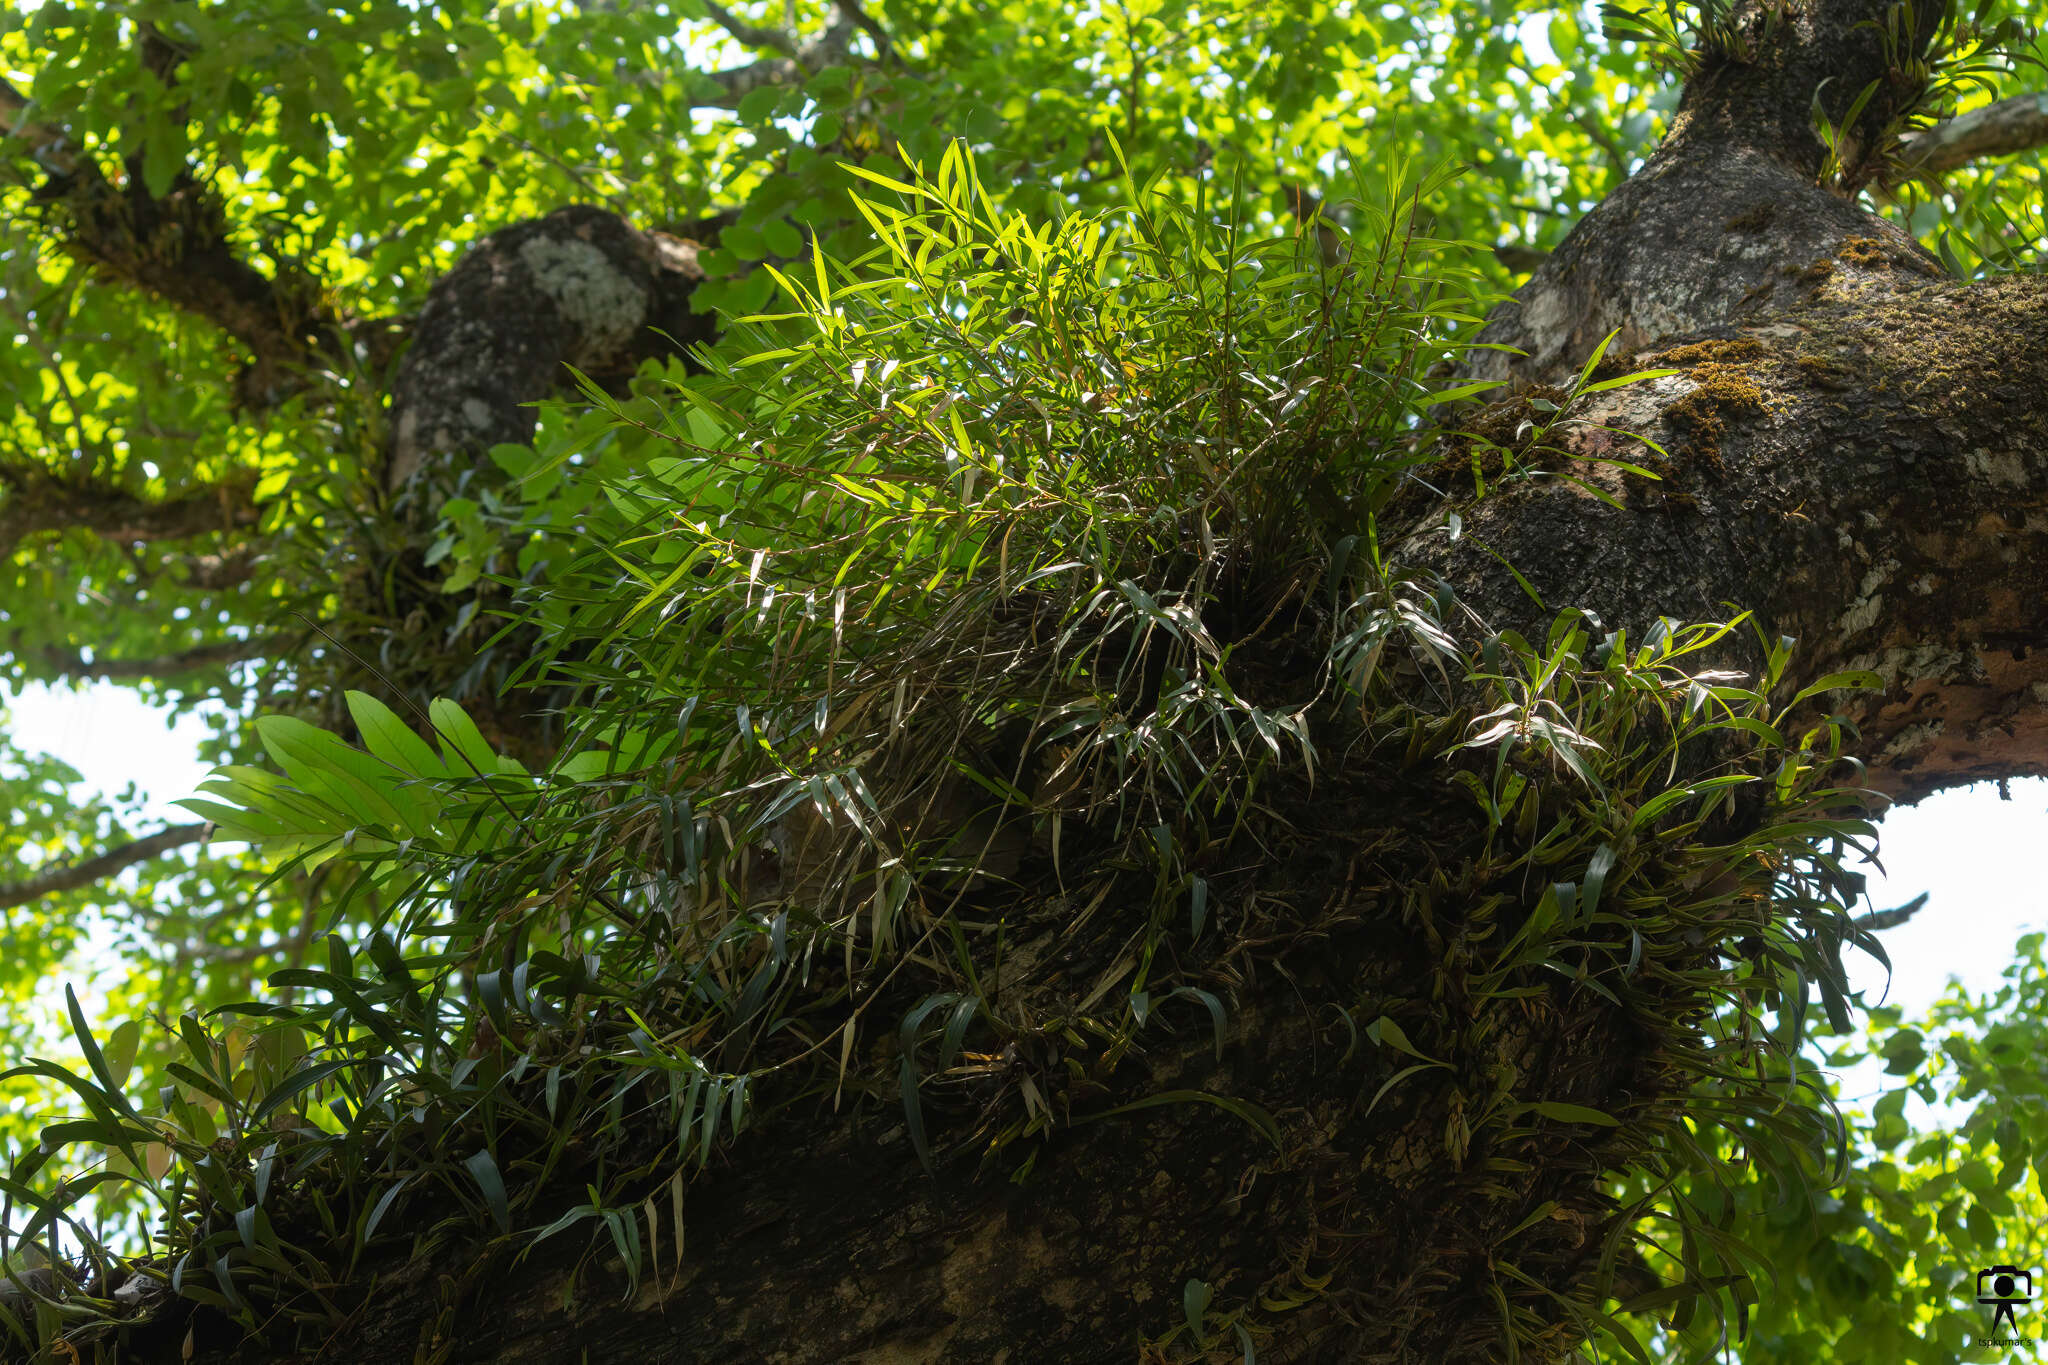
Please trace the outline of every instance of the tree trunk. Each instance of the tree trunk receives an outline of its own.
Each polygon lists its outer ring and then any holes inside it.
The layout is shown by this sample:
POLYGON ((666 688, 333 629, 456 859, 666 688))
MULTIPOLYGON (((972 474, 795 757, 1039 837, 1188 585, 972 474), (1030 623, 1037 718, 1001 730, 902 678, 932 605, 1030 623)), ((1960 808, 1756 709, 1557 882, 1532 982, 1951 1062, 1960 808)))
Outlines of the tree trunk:
MULTIPOLYGON (((1428 781, 1360 760, 1322 780, 1299 865, 1274 875, 1361 906, 1339 929, 1279 936, 1268 958, 1218 965, 1234 995, 1222 1059, 1195 1027, 1110 1084, 1111 1101, 1196 1089, 1256 1103, 1279 1119, 1278 1146, 1235 1113, 1202 1102, 1163 1106, 1074 1127, 1043 1150, 1023 1184, 959 1158, 922 1170, 893 1101, 849 1096, 844 1111, 783 1116, 736 1147, 729 1166, 689 1183, 680 1266, 665 1247, 631 1292, 615 1258, 568 1232, 520 1259, 480 1238, 437 1234, 424 1258, 343 1289, 354 1315, 327 1355, 370 1361, 1121 1362, 1184 1320, 1183 1287, 1200 1280, 1223 1302, 1251 1305, 1261 1362, 1496 1360, 1507 1313, 1519 1321, 1524 1360, 1566 1359, 1580 1332, 1550 1296, 1586 1293, 1616 1210, 1605 1191, 1627 1138, 1587 1124, 1552 1122, 1515 1147, 1471 1152, 1457 1139, 1469 1097, 1455 1073, 1424 1073, 1372 1103, 1391 1069, 1346 1040, 1360 995, 1401 999, 1401 981, 1448 948, 1411 923, 1367 912, 1432 875, 1429 848, 1448 798, 1428 781)), ((1638 175, 1587 218, 1487 330, 1529 356, 1487 363, 1522 389, 1466 425, 1515 432, 1537 385, 1566 385, 1607 333, 1620 332, 1602 372, 1669 366, 1677 373, 1582 399, 1529 458, 1611 492, 1617 509, 1565 479, 1525 479, 1481 501, 1450 492, 1463 532, 1453 540, 1438 506, 1416 525, 1414 547, 1489 624, 1524 626, 1574 606, 1637 638, 1661 615, 1699 622, 1753 610, 1768 636, 1796 635, 1798 677, 1870 668, 1886 687, 1853 709, 1871 785, 1902 800, 1976 779, 2048 772, 2048 278, 1955 283, 1904 234, 1815 182, 1824 154, 1808 123, 1816 86, 1839 108, 1889 68, 1862 0, 1819 0, 1767 32, 1757 7, 1738 26, 1748 51, 1709 53, 1663 146, 1638 175), (1659 482, 1615 470, 1613 457, 1649 466, 1659 482)), ((596 319, 562 342, 562 319, 583 317, 558 288, 577 248, 515 231, 482 246, 437 293, 398 391, 394 478, 414 472, 423 429, 449 448, 519 438, 508 412, 558 359, 626 346, 596 319)), ((1568 1103, 1639 1118, 1681 1102, 1639 1015, 1582 990, 1485 1007, 1434 999, 1405 1004, 1568 1103)), ((577 274, 625 314, 654 317, 672 262, 595 220, 551 223, 645 276, 577 274)), ((136 1359, 172 1359, 190 1324, 202 1359, 251 1358, 228 1326, 167 1311, 136 1359)), ((1438 475, 1455 477, 1465 450, 1453 442, 1438 475)), ((1210 1343, 1220 1360, 1242 1354, 1228 1333, 1210 1343)), ((1871 107, 1857 127, 1875 130, 1895 110, 1871 107)))

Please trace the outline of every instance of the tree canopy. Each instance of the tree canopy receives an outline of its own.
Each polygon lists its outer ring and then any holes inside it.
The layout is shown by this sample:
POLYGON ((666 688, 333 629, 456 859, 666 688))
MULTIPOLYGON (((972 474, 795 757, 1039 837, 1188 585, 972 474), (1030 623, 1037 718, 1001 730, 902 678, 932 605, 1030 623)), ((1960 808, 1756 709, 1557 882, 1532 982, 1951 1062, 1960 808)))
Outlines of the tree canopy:
MULTIPOLYGON (((551 1358, 592 1334, 645 1350, 643 1310, 760 1298, 664 1348, 710 1360, 794 1340, 823 1360, 915 1341, 919 1359, 1329 1358, 1883 1360, 1997 1359, 1967 1276, 2037 1254, 2048 1129, 2031 1059, 2048 1014, 2041 938, 2023 942, 2004 990, 1912 1022, 1849 997, 1842 953, 1881 950, 1854 860, 1875 847, 1879 796, 2038 765, 2000 751, 1909 770, 1929 721, 1889 706, 1946 663, 1787 637, 1762 602, 1719 599, 1611 620, 1537 571, 1545 552, 1618 584, 1653 556, 1530 512, 1539 492, 1644 525, 1712 503, 1753 419, 1803 411, 1757 372, 1775 335, 1851 339, 1785 358, 1808 393, 1887 403, 1897 326, 1864 276, 1957 303, 1956 338, 2018 338, 2008 394, 1988 362, 1927 360, 2011 528, 2037 495, 2032 438, 2048 89, 2031 3, 1377 7, 1322 3, 369 3, 45 2, 0 17, 0 299, 15 341, 0 357, 0 657, 11 685, 114 679, 216 726, 191 825, 151 826, 12 732, 0 740, 10 1150, 0 1331, 24 1359, 326 1351, 353 1358, 551 1358), (1834 234, 1736 305, 1805 310, 1779 334, 1652 303, 1639 274, 1599 264, 1574 226, 1653 187, 1686 115, 1743 157, 1785 156, 1808 200, 1761 201, 1713 229, 1768 256, 1800 214, 1834 234), (1796 119, 1753 146, 1700 111, 1759 71, 1798 81, 1796 119), (805 1238, 878 1276, 871 1304, 798 1308, 821 1285, 784 1258, 805 1238), (1871 1052, 1898 1082, 1866 1112, 1835 1109, 1814 1067, 1871 1052), (1541 349, 1544 280, 1623 281, 1541 349), (382 1314, 378 1280, 432 1284, 422 1322, 382 1314), (1908 1094, 1972 1105, 1955 1130, 1913 1131, 1908 1094), (1128 1292, 1124 1318, 1095 1317, 1088 1277, 1128 1292), (1014 1279, 1031 1303, 963 1308, 1014 1279)), ((1829 609, 1852 632, 1879 618, 1896 559, 1829 609)), ((2012 619, 2048 592, 2015 549, 2012 619)))

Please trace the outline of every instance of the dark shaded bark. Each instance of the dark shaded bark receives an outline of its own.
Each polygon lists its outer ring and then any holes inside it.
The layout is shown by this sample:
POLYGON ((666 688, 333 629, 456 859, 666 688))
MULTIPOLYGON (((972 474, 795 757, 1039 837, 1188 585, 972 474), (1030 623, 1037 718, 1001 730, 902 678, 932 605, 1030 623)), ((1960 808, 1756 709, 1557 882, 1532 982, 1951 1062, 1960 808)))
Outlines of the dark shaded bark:
MULTIPOLYGON (((2048 771, 2048 343, 2048 292, 2040 276, 1961 286, 1899 229, 1814 182, 1824 151, 1805 123, 1814 85, 1854 93, 1870 80, 1899 85, 1874 28, 1854 28, 1870 6, 1826 3, 1791 16, 1747 61, 1718 59, 1689 90, 1669 136, 1639 174, 1589 214, 1481 335, 1529 354, 1479 353, 1474 372, 1524 383, 1566 383, 1607 333, 1618 332, 1606 371, 1676 365, 1682 374, 1600 397, 1571 416, 1656 439, 1670 460, 1625 437, 1578 426, 1565 442, 1569 454, 1647 462, 1665 477, 1660 484, 1577 469, 1627 502, 1619 513, 1560 481, 1523 484, 1509 497, 1462 509, 1475 541, 1515 563, 1550 607, 1581 606, 1639 637, 1658 615, 1706 621, 1753 609, 1768 632, 1800 639, 1797 667, 1806 678, 1848 667, 1875 669, 1888 685, 1882 700, 1851 703, 1875 787, 1907 800, 1949 784, 2048 771)), ((1494 558, 1469 546, 1436 552, 1436 561, 1482 613, 1503 624, 1529 623, 1532 605, 1494 558)))
POLYGON ((170 827, 139 840, 124 844, 85 860, 54 867, 22 881, 0 884, 0 910, 22 905, 49 895, 91 885, 171 850, 205 840, 212 826, 202 823, 170 827))
MULTIPOLYGON (((977 1093, 925 1099, 939 1168, 928 1175, 913 1152, 897 1096, 851 1085, 840 1109, 821 1097, 781 1114, 688 1184, 680 1265, 669 1234, 633 1292, 607 1239, 586 1223, 516 1258, 523 1241, 450 1234, 446 1207, 420 1200, 395 1215, 421 1232, 357 1273, 378 1292, 348 1301, 350 1316, 244 1351, 238 1329, 176 1308, 134 1342, 139 1359, 167 1358, 194 1321, 201 1359, 323 1358, 367 1362, 550 1362, 602 1357, 691 1362, 1125 1362, 1180 1323, 1183 1286, 1202 1279, 1224 1305, 1253 1307, 1261 1361, 1486 1361, 1499 1358, 1503 1302, 1490 1294, 1498 1258, 1543 1268, 1555 1288, 1582 1290, 1595 1280, 1613 1201, 1583 1174, 1620 1131, 1538 1118, 1506 1136, 1459 1124, 1507 1076, 1543 1076, 1544 1099, 1647 1113, 1666 1105, 1661 1038, 1619 1004, 1584 991, 1519 1000, 1475 1030, 1459 1011, 1413 995, 1447 949, 1436 924, 1407 921, 1400 906, 1477 827, 1471 811, 1427 770, 1405 776, 1391 763, 1357 763, 1340 781, 1280 798, 1303 824, 1247 882, 1305 910, 1267 923, 1261 949, 1212 963, 1208 980, 1231 999, 1232 1038, 1219 1056, 1206 1012, 1190 1003, 1145 1035, 1155 1041, 1090 1087, 1064 1087, 1056 1029, 1026 1043, 1027 1065, 1070 1119, 1021 1172, 1022 1143, 977 1166, 977 1093), (1366 1000, 1399 1016, 1417 1048, 1461 1059, 1455 1069, 1398 1077, 1411 1058, 1359 1042, 1344 1016, 1366 1000), (1222 1107, 1189 1101, 1103 1118, 1119 1103, 1190 1089, 1256 1104, 1276 1118, 1278 1146, 1222 1107), (1372 841, 1355 836, 1379 811, 1372 841)), ((1014 947, 1019 959, 1068 951, 1070 911, 1047 912, 1014 947)), ((1527 1326, 1557 1317, 1542 1291, 1509 1284, 1506 1300, 1527 1326)), ((666 1226, 670 1167, 659 1166, 642 1187, 666 1226)), ((1090 993, 1099 973, 1076 962, 1067 1005, 1090 993)), ((560 1207, 582 1200, 574 1176, 557 1187, 560 1207)), ((1554 1322, 1545 1337, 1561 1351, 1577 1334, 1554 1322)), ((1643 1283, 1624 1259, 1623 1292, 1643 1283)), ((1475 888, 1446 886, 1447 908, 1475 888)))

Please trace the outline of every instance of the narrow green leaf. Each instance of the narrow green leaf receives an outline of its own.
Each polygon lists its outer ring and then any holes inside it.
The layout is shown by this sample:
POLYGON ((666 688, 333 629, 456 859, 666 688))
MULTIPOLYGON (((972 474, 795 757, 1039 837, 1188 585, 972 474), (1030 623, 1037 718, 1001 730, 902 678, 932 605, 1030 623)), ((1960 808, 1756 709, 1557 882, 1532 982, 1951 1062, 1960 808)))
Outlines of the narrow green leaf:
POLYGON ((1584 1123, 1610 1127, 1618 1126, 1620 1121, 1601 1111, 1570 1103, 1545 1101, 1536 1103, 1533 1107, 1535 1112, 1545 1117, 1564 1122, 1584 1123))
POLYGON ((513 1228, 507 1191, 495 1159, 488 1149, 481 1149, 464 1160, 464 1165, 482 1192, 496 1225, 501 1233, 509 1234, 513 1228))

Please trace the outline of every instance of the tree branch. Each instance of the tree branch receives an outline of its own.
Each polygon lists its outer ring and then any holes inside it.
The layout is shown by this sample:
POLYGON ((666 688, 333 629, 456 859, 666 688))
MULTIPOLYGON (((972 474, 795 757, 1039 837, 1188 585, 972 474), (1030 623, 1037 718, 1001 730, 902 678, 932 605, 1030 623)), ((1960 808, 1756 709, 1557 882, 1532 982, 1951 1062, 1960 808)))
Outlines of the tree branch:
POLYGON ((8 557, 19 542, 31 535, 82 528, 114 543, 182 539, 207 533, 240 529, 256 524, 253 475, 201 487, 176 498, 154 503, 116 488, 63 481, 42 471, 0 466, 0 561, 8 557))
POLYGON ((2016 153, 2048 144, 2048 91, 2005 98, 1905 137, 1899 159, 1904 176, 1933 176, 1979 159, 2016 153))
POLYGON ((151 836, 122 845, 82 862, 57 867, 20 882, 0 884, 0 910, 10 909, 50 895, 87 886, 176 848, 206 840, 213 828, 209 822, 167 828, 151 836))
POLYGON ((869 36, 875 45, 878 58, 885 62, 892 59, 894 51, 893 44, 885 29, 854 0, 837 0, 836 9, 839 14, 869 36))
POLYGON ((1858 918, 1857 927, 1868 931, 1879 932, 1895 928, 1907 922, 1925 906, 1931 893, 1923 892, 1903 904, 1888 910, 1870 912, 1858 918))
POLYGON ((28 120, 29 101, 10 83, 0 78, 0 144, 19 140, 25 153, 49 176, 65 178, 78 169, 75 148, 66 133, 28 120))
MULTIPOLYGON (((186 942, 176 949, 176 959, 182 963, 196 963, 214 967, 241 966, 269 957, 280 957, 294 964, 300 962, 316 926, 317 889, 306 897, 301 915, 293 931, 275 942, 216 947, 196 942, 186 942)), ((324 880, 324 871, 333 864, 324 864, 314 873, 317 880, 324 880)))
POLYGON ((856 29, 869 34, 882 60, 890 60, 894 48, 881 26, 854 3, 837 3, 832 21, 817 37, 800 43, 793 35, 746 24, 713 0, 705 0, 712 18, 739 42, 780 54, 739 67, 699 73, 720 88, 720 96, 700 107, 735 108, 746 95, 759 88, 795 85, 825 66, 850 62, 865 62, 851 54, 850 43, 856 29))
POLYGON ((1541 249, 1509 244, 1499 244, 1491 248, 1496 260, 1510 270, 1520 272, 1532 272, 1549 259, 1550 253, 1541 249))
POLYGON ((706 13, 734 39, 748 46, 772 50, 792 59, 797 58, 797 46, 792 36, 781 31, 754 25, 740 19, 716 0, 701 0, 706 13))
POLYGON ((270 635, 242 640, 222 641, 196 647, 167 656, 145 659, 94 658, 87 662, 83 655, 53 646, 42 651, 45 666, 59 678, 113 681, 127 681, 172 677, 278 653, 288 647, 284 636, 270 635))
POLYGON ((268 276, 243 259, 231 243, 232 230, 219 195, 186 169, 161 196, 150 194, 142 176, 140 154, 131 157, 117 180, 80 152, 67 131, 28 121, 29 103, 15 88, 0 80, 0 153, 25 154, 48 178, 35 194, 73 256, 102 273, 216 325, 243 345, 253 362, 237 382, 237 399, 250 408, 275 404, 297 388, 295 372, 343 356, 348 345, 340 323, 327 307, 319 280, 296 268, 268 276))
POLYGON ((239 586, 253 577, 260 557, 258 547, 251 544, 242 544, 218 553, 181 555, 165 554, 154 564, 138 563, 136 572, 153 582, 169 577, 174 587, 190 590, 219 591, 239 586))
POLYGON ((719 87, 719 97, 706 101, 692 101, 700 107, 734 108, 754 90, 766 87, 784 87, 801 83, 807 77, 803 67, 792 57, 776 57, 757 61, 741 67, 699 73, 719 87))

